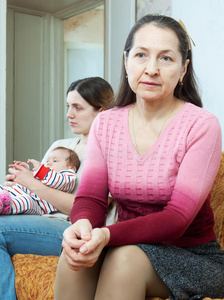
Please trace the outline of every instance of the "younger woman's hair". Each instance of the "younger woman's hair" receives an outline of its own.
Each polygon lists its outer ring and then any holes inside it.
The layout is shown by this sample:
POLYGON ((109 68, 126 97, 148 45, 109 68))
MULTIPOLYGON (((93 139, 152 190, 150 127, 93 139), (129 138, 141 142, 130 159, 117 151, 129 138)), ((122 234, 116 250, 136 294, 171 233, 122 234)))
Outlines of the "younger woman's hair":
POLYGON ((68 157, 66 159, 68 167, 69 166, 71 166, 76 168, 76 172, 77 172, 80 166, 80 161, 78 156, 75 151, 64 147, 58 147, 56 148, 51 151, 58 150, 62 150, 67 152, 68 153, 68 157))
MULTIPOLYGON (((132 28, 128 36, 124 49, 127 59, 130 51, 133 46, 135 34, 137 33, 139 29, 148 24, 151 24, 163 28, 167 28, 173 31, 176 35, 179 41, 179 50, 181 54, 182 58, 182 65, 184 66, 187 59, 189 59, 189 63, 187 69, 187 71, 183 79, 183 85, 177 84, 174 91, 174 96, 180 99, 194 104, 202 108, 202 103, 201 98, 199 94, 193 68, 192 59, 192 52, 189 48, 188 41, 188 37, 186 32, 181 25, 177 21, 170 17, 162 15, 149 14, 145 16, 138 20, 132 28)), ((128 83, 126 76, 126 72, 124 64, 124 58, 123 56, 120 84, 115 104, 118 106, 125 106, 132 103, 136 102, 136 95, 131 89, 128 83)))
POLYGON ((112 88, 110 84, 105 80, 100 77, 88 77, 90 78, 86 78, 75 81, 70 85, 67 91, 67 94, 72 91, 76 90, 82 97, 85 101, 86 101, 92 106, 93 106, 96 111, 100 109, 101 108, 104 110, 114 107, 114 93, 112 88))

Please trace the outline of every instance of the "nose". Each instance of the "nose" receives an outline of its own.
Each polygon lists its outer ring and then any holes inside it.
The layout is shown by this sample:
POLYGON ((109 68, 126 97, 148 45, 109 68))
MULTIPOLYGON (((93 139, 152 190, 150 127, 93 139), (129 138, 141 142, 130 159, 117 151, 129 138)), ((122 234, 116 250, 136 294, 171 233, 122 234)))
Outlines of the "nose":
POLYGON ((51 161, 48 161, 46 164, 47 167, 51 167, 52 163, 51 161))
POLYGON ((69 107, 66 115, 67 118, 70 119, 74 118, 74 113, 72 113, 72 111, 71 107, 69 107))
POLYGON ((149 75, 150 76, 157 76, 159 73, 159 66, 157 60, 153 58, 150 58, 147 63, 145 69, 145 73, 149 75))

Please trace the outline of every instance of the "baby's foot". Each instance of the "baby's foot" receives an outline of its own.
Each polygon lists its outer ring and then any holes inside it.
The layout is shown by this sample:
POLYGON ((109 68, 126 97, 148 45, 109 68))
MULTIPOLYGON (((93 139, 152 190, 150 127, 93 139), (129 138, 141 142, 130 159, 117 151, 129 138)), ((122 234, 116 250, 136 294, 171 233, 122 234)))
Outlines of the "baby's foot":
POLYGON ((2 214, 6 215, 10 214, 10 208, 11 200, 10 196, 8 192, 4 190, 0 190, 0 214, 2 214))

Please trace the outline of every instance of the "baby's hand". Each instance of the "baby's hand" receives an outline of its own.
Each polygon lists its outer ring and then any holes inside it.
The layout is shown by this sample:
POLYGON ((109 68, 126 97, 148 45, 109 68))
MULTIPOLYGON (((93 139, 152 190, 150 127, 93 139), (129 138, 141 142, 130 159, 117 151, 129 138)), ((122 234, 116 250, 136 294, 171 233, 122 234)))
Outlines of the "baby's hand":
MULTIPOLYGON (((18 165, 28 168, 26 169, 30 169, 30 168, 28 164, 28 163, 20 161, 14 161, 15 166, 16 165, 18 165)), ((10 166, 12 166, 11 164, 10 166)))
POLYGON ((40 162, 34 159, 28 159, 27 163, 32 163, 33 164, 33 168, 32 171, 37 171, 39 168, 41 164, 40 162))

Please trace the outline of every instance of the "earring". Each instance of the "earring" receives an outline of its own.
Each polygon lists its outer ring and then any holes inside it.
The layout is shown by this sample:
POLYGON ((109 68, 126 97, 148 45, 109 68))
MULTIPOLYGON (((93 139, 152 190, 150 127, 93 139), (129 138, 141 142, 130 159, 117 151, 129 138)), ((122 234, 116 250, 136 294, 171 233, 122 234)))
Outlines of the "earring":
POLYGON ((182 86, 183 86, 183 83, 181 78, 179 81, 179 85, 182 86))
POLYGON ((126 78, 128 78, 128 75, 126 75, 126 78))

